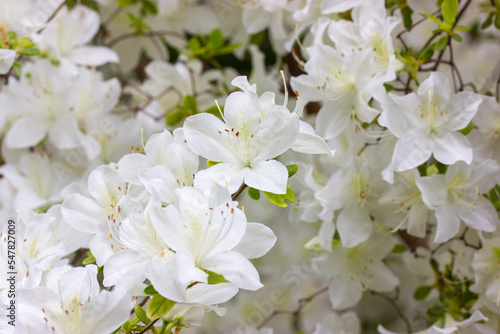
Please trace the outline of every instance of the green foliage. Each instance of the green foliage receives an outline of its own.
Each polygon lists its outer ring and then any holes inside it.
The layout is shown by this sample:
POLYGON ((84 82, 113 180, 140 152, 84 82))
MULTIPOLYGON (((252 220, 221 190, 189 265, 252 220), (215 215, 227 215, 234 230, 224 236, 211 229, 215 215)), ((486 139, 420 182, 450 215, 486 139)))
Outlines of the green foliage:
POLYGON ((394 249, 393 247, 392 253, 397 253, 395 254, 404 253, 406 251, 406 247, 404 245, 400 244, 395 244, 394 249))
POLYGON ((249 186, 248 191, 249 197, 254 200, 259 200, 260 198, 260 191, 254 188, 250 187, 249 186))
POLYGON ((207 36, 200 35, 198 36, 194 36, 190 38, 187 46, 186 55, 191 58, 198 58, 208 62, 213 66, 217 68, 221 68, 220 64, 214 59, 215 57, 232 53, 235 49, 239 47, 239 44, 226 44, 222 33, 220 29, 215 29, 207 36))
POLYGON ((211 161, 213 160, 207 160, 207 167, 211 167, 220 163, 222 162, 211 161))
POLYGON ((421 286, 417 288, 414 293, 414 299, 417 300, 422 300, 426 299, 430 292, 432 291, 433 287, 431 286, 421 286))
POLYGON ((94 10, 98 11, 99 9, 99 5, 97 1, 93 0, 70 0, 66 2, 66 6, 71 9, 72 8, 79 4, 86 6, 94 10))
POLYGON ((186 118, 197 113, 198 112, 196 99, 191 95, 184 95, 183 101, 183 105, 176 106, 176 111, 170 113, 165 116, 167 125, 172 126, 178 125, 180 123, 186 118))
POLYGON ((203 269, 203 270, 207 275, 208 273, 208 284, 212 284, 230 283, 230 282, 225 279, 223 275, 207 270, 203 269))
POLYGON ((298 170, 299 166, 296 164, 291 164, 286 166, 288 172, 288 176, 289 178, 293 176, 298 170))
POLYGON ((96 260, 91 251, 87 251, 86 253, 87 257, 82 261, 82 264, 85 265, 91 264, 96 262, 96 260))
POLYGON ((149 295, 153 295, 158 294, 158 293, 153 286, 154 285, 149 285, 144 289, 144 293, 148 294, 149 295))
POLYGON ((443 0, 441 6, 441 10, 444 21, 448 24, 451 25, 455 23, 459 3, 458 0, 443 0))
POLYGON ((135 307, 135 313, 137 317, 140 321, 146 325, 150 323, 151 321, 152 320, 148 318, 146 312, 141 306, 137 305, 135 307))
POLYGON ((176 302, 170 300, 164 297, 159 294, 157 294, 152 297, 147 307, 146 313, 148 318, 150 319, 154 319, 159 318, 165 315, 176 303, 176 302))
POLYGON ((268 192, 264 192, 264 193, 270 202, 279 207, 284 207, 282 208, 288 207, 288 204, 285 202, 288 201, 293 204, 295 200, 295 196, 293 190, 288 186, 285 194, 276 194, 268 192))

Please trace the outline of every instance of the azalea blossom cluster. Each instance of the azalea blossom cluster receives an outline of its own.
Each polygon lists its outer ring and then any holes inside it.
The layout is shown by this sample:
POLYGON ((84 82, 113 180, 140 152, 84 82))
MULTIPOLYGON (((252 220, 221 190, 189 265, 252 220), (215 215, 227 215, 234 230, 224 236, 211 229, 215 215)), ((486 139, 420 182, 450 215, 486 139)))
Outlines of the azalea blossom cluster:
POLYGON ((202 1, 160 0, 0 0, 0 263, 0 332, 5 333, 313 333, 497 333, 500 329, 500 136, 499 70, 500 6, 499 1, 321 0, 224 0, 202 1))

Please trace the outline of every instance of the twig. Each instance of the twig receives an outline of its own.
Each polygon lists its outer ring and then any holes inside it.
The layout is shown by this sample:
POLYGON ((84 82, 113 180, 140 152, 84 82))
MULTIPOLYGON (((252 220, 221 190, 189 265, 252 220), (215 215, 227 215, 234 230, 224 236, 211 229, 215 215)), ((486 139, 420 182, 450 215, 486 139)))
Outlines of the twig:
MULTIPOLYGON (((144 306, 149 299, 151 297, 147 296, 145 297, 144 297, 142 301, 137 304, 137 306, 141 306, 140 307, 144 306)), ((135 312, 135 307, 130 311, 130 315, 134 314, 135 312)))
MULTIPOLYGON (((403 313, 400 307, 396 304, 396 300, 388 296, 383 294, 376 291, 370 290, 371 293, 387 301, 391 304, 398 314, 400 318, 404 321, 408 332, 411 333, 413 332, 412 329, 411 325, 408 319, 403 313)), ((397 289, 397 294, 398 296, 399 292, 397 289)))
POLYGON ((85 248, 79 248, 75 253, 70 263, 70 265, 74 267, 78 262, 78 261, 85 252, 89 250, 85 248))
POLYGON ((139 332, 136 332, 136 334, 142 334, 148 331, 157 321, 161 319, 162 318, 158 318, 153 320, 139 332))
POLYGON ((236 199, 243 191, 247 186, 245 183, 242 183, 242 184, 237 191, 233 194, 231 198, 232 198, 233 201, 237 200, 236 199))
POLYGON ((298 303, 298 307, 294 310, 275 310, 259 324, 256 328, 260 329, 270 321, 276 316, 282 314, 286 314, 293 315, 294 319, 294 324, 298 329, 298 317, 303 308, 315 298, 328 291, 329 287, 324 287, 307 297, 299 299, 298 303))

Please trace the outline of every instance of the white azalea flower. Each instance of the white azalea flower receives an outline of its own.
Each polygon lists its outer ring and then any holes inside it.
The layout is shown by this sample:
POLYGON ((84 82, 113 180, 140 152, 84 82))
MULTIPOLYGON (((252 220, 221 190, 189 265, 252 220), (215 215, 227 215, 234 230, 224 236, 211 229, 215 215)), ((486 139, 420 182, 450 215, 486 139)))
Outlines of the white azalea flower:
POLYGON ((499 180, 500 167, 494 160, 484 160, 483 162, 467 165, 463 162, 459 162, 449 167, 445 175, 437 174, 416 180, 416 184, 421 191, 424 203, 431 209, 436 210, 437 228, 434 243, 444 243, 459 233, 462 220, 470 228, 482 231, 491 232, 495 230, 500 223, 497 212, 491 202, 481 195, 491 190, 499 180))
POLYGON ((299 91, 302 97, 307 101, 325 101, 316 120, 316 130, 320 136, 328 140, 334 138, 346 128, 354 113, 362 122, 370 122, 380 113, 368 105, 373 89, 381 83, 380 79, 372 77, 372 53, 369 49, 358 52, 351 52, 345 55, 341 52, 327 45, 316 44, 306 49, 310 57, 305 66, 306 74, 291 78, 291 84, 294 89, 299 91))
POLYGON ((356 313, 352 312, 347 312, 341 315, 340 316, 333 312, 331 312, 326 316, 318 323, 316 325, 315 330, 313 334, 357 334, 361 333, 361 326, 360 321, 356 313))
POLYGON ((42 50, 47 52, 49 57, 63 62, 63 66, 67 64, 73 64, 91 66, 99 66, 109 62, 119 62, 118 56, 114 51, 102 46, 86 46, 92 39, 99 29, 100 25, 100 18, 98 13, 85 6, 76 6, 69 11, 65 5, 58 13, 56 17, 48 24, 42 32, 32 37, 35 42, 42 50))
POLYGON ((237 77, 231 83, 245 91, 230 94, 226 101, 224 112, 224 122, 211 114, 203 113, 189 117, 184 124, 184 132, 188 144, 195 153, 207 159, 220 163, 206 170, 219 182, 229 181, 229 190, 234 193, 242 182, 254 188, 279 194, 285 194, 288 175, 285 166, 275 160, 270 160, 283 153, 291 147, 296 140, 299 130, 299 123, 298 114, 301 109, 299 104, 291 114, 286 107, 276 108, 272 111, 265 112, 262 107, 254 85, 250 86, 245 77, 237 77))
POLYGON ((72 109, 75 98, 75 83, 76 76, 67 73, 60 67, 53 66, 48 60, 42 59, 24 65, 19 82, 12 77, 9 83, 1 93, 6 100, 6 105, 15 106, 14 112, 22 117, 12 125, 5 138, 8 148, 24 148, 36 145, 46 137, 59 149, 76 148, 83 137, 72 109))
POLYGON ((374 225, 370 216, 379 207, 378 198, 386 183, 379 179, 376 172, 370 167, 368 163, 364 162, 358 157, 354 156, 349 163, 342 168, 333 173, 325 187, 315 193, 315 198, 320 201, 323 209, 319 216, 322 220, 327 222, 332 221, 335 212, 338 211, 336 219, 336 227, 339 233, 342 244, 346 247, 352 247, 366 240, 372 232, 374 225))
POLYGON ((389 81, 395 79, 395 71, 400 63, 395 57, 391 34, 392 31, 398 24, 401 20, 392 16, 386 17, 386 10, 383 1, 378 1, 375 5, 369 4, 355 8, 352 12, 352 21, 344 20, 332 21, 328 29, 328 34, 330 38, 335 44, 336 48, 346 54, 352 50, 369 49, 373 54, 373 58, 372 63, 374 71, 376 71, 383 77, 384 81, 389 81))
MULTIPOLYGON (((193 184, 193 178, 199 167, 199 160, 198 156, 194 154, 186 143, 182 129, 175 129, 172 135, 169 131, 165 130, 161 133, 153 134, 144 145, 144 154, 136 153, 125 155, 117 164, 119 173, 125 181, 135 184, 140 184, 140 178, 147 178, 148 173, 154 172, 154 168, 159 168, 164 165, 164 177, 171 173, 170 179, 173 179, 174 187, 181 186, 189 186, 193 184)), ((165 185, 170 184, 170 180, 165 180, 165 185)))
POLYGON ((438 72, 432 72, 428 79, 420 85, 417 94, 413 93, 403 96, 398 96, 391 94, 379 96, 384 110, 379 119, 380 124, 387 127, 398 139, 394 150, 391 164, 383 172, 384 179, 392 183, 394 171, 399 172, 414 168, 425 162, 433 155, 435 159, 442 163, 450 165, 458 161, 463 161, 470 165, 472 158, 472 148, 466 137, 457 131, 466 127, 475 115, 482 100, 479 95, 469 92, 461 92, 450 96, 450 85, 448 79, 442 74, 438 72))
POLYGON ((386 266, 382 261, 393 248, 394 243, 391 235, 385 234, 372 233, 372 235, 364 242, 354 247, 350 248, 343 247, 339 245, 329 252, 325 252, 313 260, 313 268, 320 274, 330 280, 329 291, 330 300, 334 309, 343 309, 348 308, 357 304, 361 298, 363 290, 369 289, 380 292, 387 292, 392 290, 399 284, 399 280, 386 266))
POLYGON ((19 309, 20 310, 18 323, 16 323, 16 333, 30 334, 39 333, 55 333, 59 334, 70 333, 78 334, 109 333, 113 331, 129 318, 132 305, 131 298, 125 291, 99 291, 99 284, 97 280, 97 268, 94 264, 84 267, 72 268, 68 266, 57 267, 49 272, 46 278, 45 286, 36 287, 29 289, 20 289, 18 293, 19 309))
POLYGON ((151 213, 151 221, 159 237, 175 254, 170 251, 160 256, 164 267, 156 266, 150 270, 150 279, 157 290, 163 295, 169 298, 182 301, 187 287, 193 282, 202 282, 207 283, 208 276, 206 270, 219 274, 237 287, 242 289, 255 290, 262 286, 257 271, 248 259, 264 255, 274 244, 276 237, 265 225, 247 223, 245 215, 237 206, 237 202, 231 201, 229 193, 216 185, 215 203, 210 203, 198 189, 190 187, 185 187, 176 191, 179 197, 178 207, 171 205, 164 208, 155 207, 151 213), (177 269, 179 275, 177 279, 165 280, 166 266, 177 269), (169 260, 175 256, 175 263, 169 260))
POLYGON ((495 97, 491 97, 485 96, 483 101, 480 105, 477 113, 473 119, 473 123, 477 126, 477 129, 473 129, 467 136, 471 142, 474 149, 474 160, 486 159, 491 158, 495 160, 500 164, 500 103, 496 101, 495 97))
POLYGON ((494 239, 483 239, 483 248, 475 252, 472 263, 471 264, 474 270, 475 284, 471 286, 471 290, 487 298, 492 303, 496 304, 497 309, 500 305, 500 238, 494 239))

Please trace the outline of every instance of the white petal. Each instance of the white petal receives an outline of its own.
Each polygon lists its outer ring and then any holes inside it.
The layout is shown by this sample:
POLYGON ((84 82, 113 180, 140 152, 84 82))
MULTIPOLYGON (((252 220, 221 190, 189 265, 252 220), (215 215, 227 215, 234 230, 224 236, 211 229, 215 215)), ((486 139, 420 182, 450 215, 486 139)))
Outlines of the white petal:
POLYGON ((104 276, 103 285, 109 287, 117 284, 126 289, 128 289, 136 283, 141 283, 144 279, 144 275, 150 262, 148 258, 134 251, 127 249, 114 254, 110 257, 104 266, 104 276))
POLYGON ((137 185, 141 183, 138 176, 140 170, 151 167, 152 163, 150 159, 146 155, 138 153, 134 153, 132 154, 128 154, 124 156, 119 160, 117 164, 118 168, 118 172, 121 178, 125 181, 130 183, 137 184, 137 185))
POLYGON ((287 185, 288 176, 288 172, 285 166, 276 160, 270 160, 268 161, 259 161, 252 164, 251 168, 247 168, 243 169, 244 173, 244 182, 249 186, 260 190, 278 194, 285 194, 287 185))
POLYGON ((64 218, 71 226, 80 231, 92 233, 97 233, 97 227, 106 217, 106 213, 102 207, 97 204, 94 200, 79 194, 75 194, 63 201, 61 212, 64 218))
POLYGON ((107 63, 118 63, 119 59, 116 52, 106 47, 98 46, 83 46, 72 50, 66 54, 66 57, 73 62, 79 65, 90 66, 99 66, 103 65, 107 63))
POLYGON ((15 60, 16 55, 16 51, 12 50, 4 49, 0 49, 0 74, 5 74, 9 71, 13 64, 15 60))
POLYGON ((416 167, 427 161, 430 158, 432 150, 434 147, 434 143, 430 140, 421 131, 417 131, 409 131, 398 140, 394 149, 392 160, 394 171, 405 171, 416 167))
POLYGON ((366 273, 368 277, 368 281, 364 283, 366 283, 370 289, 381 292, 387 292, 393 290, 399 283, 399 279, 381 262, 376 262, 370 265, 366 273), (368 275, 373 275, 370 279, 368 275))
POLYGON ((445 202, 445 203, 436 209, 437 228, 434 243, 443 243, 447 241, 459 233, 460 229, 460 219, 457 214, 456 209, 453 204, 445 202))
POLYGON ((458 130, 465 128, 476 114, 478 110, 479 106, 483 100, 481 95, 470 92, 459 92, 451 97, 446 109, 449 113, 448 114, 449 119, 445 126, 448 129, 453 131, 458 130))
POLYGON ((350 205, 342 210, 339 214, 337 220, 337 229, 339 233, 342 244, 345 247, 353 247, 368 239, 373 229, 373 224, 367 211, 356 205, 350 205))
POLYGON ((233 297, 238 292, 238 288, 232 284, 226 283, 219 284, 212 285, 206 284, 197 284, 187 290, 186 294, 188 299, 190 303, 198 303, 204 305, 210 305, 219 304, 227 301, 233 297))
POLYGON ((46 134, 48 129, 46 125, 38 120, 27 117, 24 117, 17 121, 16 121, 10 129, 6 136, 6 141, 7 147, 12 148, 26 148, 32 146, 34 146, 38 143, 44 138, 46 134))
POLYGON ((442 205, 447 195, 445 176, 441 174, 434 174, 430 177, 424 177, 416 179, 415 183, 422 193, 422 199, 427 206, 431 209, 434 209, 438 206, 442 205))
POLYGON ((174 301, 181 302, 186 301, 186 288, 188 287, 180 282, 178 276, 178 271, 175 258, 175 254, 171 252, 165 252, 165 253, 153 259, 149 269, 149 278, 156 291, 166 298, 174 301))
POLYGON ((300 130, 296 140, 291 149, 298 152, 309 154, 324 154, 333 155, 333 152, 323 138, 315 134, 315 133, 311 125, 300 120, 300 130))
POLYGON ((449 132, 440 137, 435 137, 434 139, 435 145, 433 149, 433 154, 436 159, 440 162, 444 164, 451 165, 458 161, 464 161, 469 165, 472 161, 472 148, 467 138, 463 135, 459 133, 453 132, 449 132))
POLYGON ((329 286, 329 294, 330 300, 334 309, 344 309, 348 308, 357 304, 361 298, 362 292, 360 284, 356 281, 350 279, 348 275, 340 275, 333 278, 329 286))
POLYGON ((266 254, 274 245, 277 239, 273 231, 266 226, 262 224, 256 223, 248 223, 246 227, 245 233, 243 237, 240 241, 232 250, 240 253, 247 258, 250 259, 258 258, 266 254))
POLYGON ((429 100, 435 103, 442 108, 448 103, 450 96, 451 90, 449 81, 443 73, 437 72, 432 72, 428 78, 429 79, 424 80, 419 87, 418 92, 419 97, 424 98, 425 101, 429 100))
POLYGON ((218 255, 209 259, 205 259, 202 264, 205 269, 218 273, 224 276, 224 278, 234 284, 239 288, 249 290, 257 290, 263 286, 260 281, 259 274, 251 262, 242 255, 236 252, 231 251, 223 254, 218 255))
POLYGON ((237 155, 228 143, 226 130, 227 126, 215 116, 207 113, 203 113, 188 117, 185 122, 183 129, 186 140, 189 146, 193 152, 207 159, 218 162, 232 160, 237 155))

